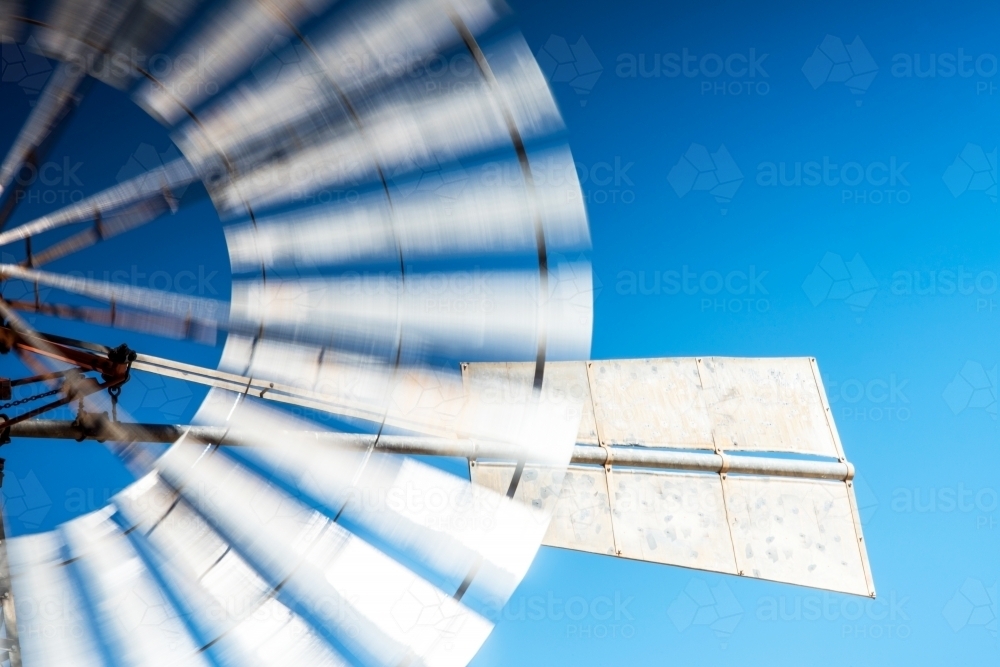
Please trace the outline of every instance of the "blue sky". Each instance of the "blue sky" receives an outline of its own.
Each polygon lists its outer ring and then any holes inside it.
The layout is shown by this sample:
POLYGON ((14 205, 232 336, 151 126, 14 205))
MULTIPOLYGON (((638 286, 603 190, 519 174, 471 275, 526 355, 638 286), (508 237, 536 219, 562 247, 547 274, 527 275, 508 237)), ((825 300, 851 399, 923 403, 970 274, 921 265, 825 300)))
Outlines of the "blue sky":
MULTIPOLYGON (((760 3, 513 2, 518 23, 543 65, 565 61, 574 68, 549 69, 588 202, 596 286, 593 358, 706 355, 817 357, 847 453, 856 466, 866 540, 879 598, 874 602, 790 586, 544 548, 473 665, 644 664, 987 664, 997 661, 996 588, 1000 573, 1000 526, 996 376, 1000 352, 1000 212, 996 199, 996 150, 1000 139, 999 6, 985 3, 760 3), (692 619, 667 612, 684 595, 701 602, 702 612, 692 619)), ((115 91, 95 84, 66 135, 49 154, 49 175, 17 213, 16 224, 51 209, 44 202, 100 190, 155 152, 160 160, 173 155, 166 131, 115 91)), ((116 270, 148 274, 129 279, 146 287, 165 276, 210 297, 227 299, 230 278, 222 233, 210 204, 194 188, 184 214, 51 266, 58 271, 116 270)), ((128 479, 99 445, 28 442, 4 447, 8 471, 4 485, 12 533, 45 529, 98 506, 128 479)), ((183 385, 150 381, 123 393, 124 404, 139 420, 190 418, 200 396, 183 385)), ((29 80, 3 82, 0 145, 5 148, 33 98, 29 80)), ((203 364, 214 364, 219 350, 122 333, 131 345, 203 364)))

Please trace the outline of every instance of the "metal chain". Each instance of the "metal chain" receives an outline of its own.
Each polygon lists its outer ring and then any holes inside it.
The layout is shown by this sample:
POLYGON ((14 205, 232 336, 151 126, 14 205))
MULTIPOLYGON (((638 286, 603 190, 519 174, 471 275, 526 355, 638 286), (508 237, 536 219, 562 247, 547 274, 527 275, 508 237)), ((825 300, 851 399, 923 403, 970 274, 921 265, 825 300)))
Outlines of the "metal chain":
POLYGON ((118 421, 117 416, 117 409, 118 399, 121 393, 122 386, 120 385, 108 387, 108 392, 111 398, 112 410, 112 419, 115 423, 118 421))
POLYGON ((58 388, 46 392, 16 400, 0 405, 0 410, 4 410, 9 408, 16 407, 29 402, 57 394, 62 390, 58 388))

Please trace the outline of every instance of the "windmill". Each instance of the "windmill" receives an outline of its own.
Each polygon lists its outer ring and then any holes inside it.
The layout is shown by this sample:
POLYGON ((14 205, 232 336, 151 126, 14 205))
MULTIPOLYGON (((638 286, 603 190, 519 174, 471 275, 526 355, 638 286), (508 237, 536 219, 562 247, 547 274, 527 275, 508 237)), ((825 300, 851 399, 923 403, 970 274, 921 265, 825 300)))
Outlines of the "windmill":
POLYGON ((15 665, 467 664, 493 627, 481 610, 510 598, 541 544, 872 596, 874 591, 847 462, 814 359, 692 358, 588 361, 592 315, 587 223, 572 157, 561 142, 559 114, 532 55, 497 3, 487 0, 389 0, 333 8, 329 0, 107 1, 58 0, 44 17, 27 15, 12 0, 0 0, 0 33, 30 28, 45 56, 59 63, 0 167, 4 224, 18 205, 18 170, 39 161, 94 79, 122 90, 168 128, 182 156, 42 217, 0 231, 0 245, 24 244, 24 260, 0 265, 3 281, 30 285, 28 297, 0 299, 0 348, 18 357, 31 375, 0 382, 7 409, 38 405, 2 417, 3 438, 67 438, 103 440, 137 478, 105 507, 44 533, 4 540, 2 658, 15 665), (184 188, 201 183, 223 221, 234 279, 229 302, 55 273, 44 265, 178 213, 184 188), (226 334, 216 369, 34 329, 22 314, 48 322, 63 320, 210 344, 226 334), (155 374, 211 388, 192 424, 136 424, 117 403, 133 374, 155 374), (150 54, 165 47, 175 56, 210 51, 210 68, 176 68, 160 77, 134 58, 126 69, 105 66, 124 54, 150 54), (359 189, 354 201, 327 203, 310 195, 346 185, 359 189), (429 460, 465 459, 469 476, 451 474, 429 460), (76 407, 73 421, 44 418, 64 405, 76 407), (40 388, 24 399, 9 400, 20 385, 40 388))

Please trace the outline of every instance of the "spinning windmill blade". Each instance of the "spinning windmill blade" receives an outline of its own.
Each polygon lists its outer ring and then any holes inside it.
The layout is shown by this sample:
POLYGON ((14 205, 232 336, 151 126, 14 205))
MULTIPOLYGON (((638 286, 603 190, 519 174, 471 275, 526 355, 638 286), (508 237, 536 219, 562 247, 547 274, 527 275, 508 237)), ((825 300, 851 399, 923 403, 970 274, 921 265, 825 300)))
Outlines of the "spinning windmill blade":
POLYGON ((195 15, 196 2, 58 0, 46 16, 5 19, 33 25, 45 55, 63 62, 5 160, 2 175, 21 167, 66 120, 89 75, 122 89, 170 130, 185 157, 0 234, 0 245, 30 242, 24 261, 0 265, 0 279, 36 286, 35 301, 0 298, 0 348, 14 351, 34 373, 17 384, 48 383, 51 402, 0 423, 12 436, 105 440, 137 479, 105 507, 45 533, 5 540, 7 573, 2 578, 6 660, 16 665, 467 664, 493 628, 484 612, 507 602, 542 544, 873 595, 847 464, 812 360, 651 360, 587 363, 593 317, 587 220, 571 154, 560 142, 561 119, 524 40, 505 29, 503 12, 490 0, 388 0, 337 7, 327 0, 228 0, 195 15), (38 267, 185 210, 175 191, 201 181, 224 219, 234 283, 228 302, 55 273, 38 267), (18 311, 212 343, 220 330, 227 337, 218 369, 36 331, 19 318, 18 311), (156 374, 212 387, 191 425, 135 424, 116 402, 131 373, 156 374), (211 68, 175 69, 161 79, 137 66, 123 72, 68 66, 81 60, 102 64, 131 49, 148 54, 172 42, 174 60, 203 49, 211 68), (299 77, 246 76, 256 59, 276 44, 300 57, 299 77), (429 80, 426 64, 443 55, 465 58, 467 74, 429 80), (327 187, 355 187, 362 196, 337 204, 300 205, 327 187), (469 459, 469 477, 448 473, 418 455, 469 459), (37 419, 47 411, 80 400, 75 422, 37 419), (15 616, 18 605, 39 606, 56 598, 56 614, 15 616), (740 450, 826 457, 825 461, 743 456, 740 450), (40 300, 40 284, 65 297, 66 304, 40 300), (60 232, 63 238, 42 249, 37 242, 60 232))

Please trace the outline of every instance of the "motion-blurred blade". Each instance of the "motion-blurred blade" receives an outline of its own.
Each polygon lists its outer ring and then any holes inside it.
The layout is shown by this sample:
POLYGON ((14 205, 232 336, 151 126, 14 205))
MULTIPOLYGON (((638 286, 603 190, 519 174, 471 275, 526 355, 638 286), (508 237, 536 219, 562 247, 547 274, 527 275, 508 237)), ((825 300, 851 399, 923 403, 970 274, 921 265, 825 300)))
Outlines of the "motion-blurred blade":
POLYGON ((334 0, 231 0, 212 14, 206 22, 174 55, 174 60, 191 59, 198 64, 190 68, 174 68, 158 81, 145 84, 134 95, 135 101, 153 115, 168 124, 173 124, 234 79, 259 56, 273 39, 279 39, 291 34, 295 26, 312 14, 321 13, 334 0))
POLYGON ((348 13, 336 15, 330 25, 309 38, 309 44, 294 42, 287 46, 279 59, 297 62, 300 68, 296 76, 271 74, 265 69, 256 86, 240 91, 203 119, 206 133, 222 146, 231 146, 234 140, 267 133, 274 128, 296 125, 308 116, 338 104, 338 93, 353 99, 364 86, 375 83, 385 84, 394 78, 414 73, 423 66, 438 70, 461 69, 473 72, 471 57, 467 53, 449 56, 439 55, 461 39, 448 14, 449 9, 459 15, 473 34, 480 34, 500 17, 500 6, 492 0, 387 0, 353 7, 348 13))
POLYGON ((85 73, 78 67, 64 63, 58 66, 43 91, 0 166, 0 196, 9 188, 13 180, 24 165, 41 146, 54 128, 70 103, 85 73))
POLYGON ((22 16, 23 9, 20 0, 0 0, 0 44, 13 42, 17 40, 22 31, 22 27, 21 22, 16 19, 22 16))
POLYGON ((343 609, 337 618, 323 619, 323 632, 347 650, 357 660, 365 664, 394 665, 416 659, 429 666, 466 665, 492 629, 490 623, 420 577, 333 522, 248 471, 220 451, 206 451, 205 447, 179 442, 157 461, 158 472, 213 524, 272 586, 281 581, 283 594, 291 600, 292 608, 343 609), (418 609, 423 605, 435 605, 440 613, 430 620, 423 618, 418 609))
POLYGON ((591 267, 586 262, 566 262, 550 267, 545 295, 537 271, 459 271, 446 273, 349 275, 333 278, 233 282, 230 327, 250 333, 265 327, 271 336, 343 349, 368 350, 421 349, 455 358, 477 360, 493 359, 534 360, 542 345, 547 359, 575 359, 588 357, 592 319, 591 267))
MULTIPOLYGON (((91 69, 91 75, 119 89, 124 89, 147 68, 157 49, 165 45, 202 0, 138 0, 115 34, 106 53, 102 54, 101 62, 91 69)), ((188 64, 183 61, 174 61, 174 67, 183 67, 188 64)))
POLYGON ((17 624, 23 666, 62 667, 66 665, 78 665, 82 667, 103 667, 105 663, 101 656, 100 642, 96 635, 88 609, 71 575, 72 568, 67 566, 63 551, 63 541, 59 532, 49 532, 9 539, 6 544, 12 586, 18 610, 17 624))
MULTIPOLYGON (((362 529, 368 540, 386 546, 432 576, 433 583, 444 590, 474 589, 494 601, 506 602, 527 571, 545 531, 546 516, 493 491, 408 458, 375 454, 371 456, 363 450, 333 448, 301 434, 310 425, 253 401, 243 401, 236 410, 220 401, 209 401, 198 417, 212 423, 224 423, 228 416, 232 425, 230 437, 252 447, 241 449, 239 453, 322 505, 327 515, 362 529)), ((509 431, 516 432, 524 407, 511 405, 509 431)), ((553 450, 558 443, 548 443, 553 450)))
POLYGON ((428 185, 420 181, 399 183, 390 204, 382 192, 366 196, 352 203, 320 207, 225 228, 233 271, 255 270, 260 267, 323 266, 402 257, 406 260, 514 253, 534 253, 537 247, 536 220, 541 222, 548 253, 589 248, 589 231, 574 164, 567 149, 544 153, 531 163, 536 197, 531 197, 518 164, 512 161, 493 162, 470 170, 461 169, 443 173, 428 185))
POLYGON ((120 308, 98 308, 41 302, 11 300, 6 303, 15 310, 121 329, 150 334, 173 339, 186 339, 208 345, 216 345, 218 330, 213 326, 195 322, 160 316, 155 314, 131 311, 120 308))
MULTIPOLYGON (((454 81, 437 82, 433 89, 420 79, 407 79, 399 85, 360 101, 352 114, 339 107, 295 127, 282 127, 256 138, 240 133, 228 146, 207 130, 211 123, 186 125, 174 139, 184 154, 201 171, 208 173, 221 154, 231 166, 228 177, 207 185, 218 208, 230 212, 241 210, 245 203, 258 207, 301 198, 322 188, 335 188, 378 181, 378 173, 400 177, 423 165, 436 165, 513 144, 512 131, 524 142, 562 129, 562 122, 544 78, 527 45, 519 36, 503 39, 490 50, 490 64, 497 83, 494 88, 474 70, 454 81)), ((224 121, 241 127, 242 115, 222 110, 224 121)))
POLYGON ((53 288, 107 302, 165 315, 169 315, 183 322, 190 321, 209 327, 224 327, 227 318, 228 304, 206 298, 83 278, 79 278, 28 269, 16 265, 4 264, 0 266, 0 277, 47 285, 53 288))
POLYGON ((205 645, 211 646, 211 655, 224 665, 238 667, 259 661, 281 666, 315 665, 325 667, 339 667, 345 663, 300 615, 294 613, 274 597, 275 592, 217 532, 155 474, 151 473, 115 496, 114 503, 127 527, 127 532, 143 545, 161 575, 180 596, 205 645))
POLYGON ((81 75, 94 71, 98 60, 112 38, 130 12, 135 7, 137 0, 57 0, 51 7, 44 22, 38 29, 38 42, 44 54, 48 57, 72 64, 74 71, 81 75))
POLYGON ((63 226, 93 221, 97 218, 107 217, 124 208, 152 200, 158 200, 167 204, 172 208, 176 207, 175 191, 196 181, 199 177, 183 159, 179 159, 111 187, 55 212, 21 225, 0 234, 0 245, 7 245, 63 226))
POLYGON ((118 211, 106 219, 98 217, 93 226, 69 237, 27 258, 26 262, 29 267, 38 267, 134 229, 153 221, 166 212, 177 210, 171 206, 172 199, 166 196, 136 203, 123 210, 118 211))
POLYGON ((108 640, 115 656, 126 664, 171 667, 175 665, 209 665, 166 592, 161 587, 121 530, 110 518, 112 507, 69 521, 62 529, 71 555, 82 576, 83 585, 97 613, 95 620, 108 640))
MULTIPOLYGON (((558 362, 547 362, 540 391, 534 389, 535 364, 473 364, 479 371, 460 374, 447 368, 434 368, 414 362, 399 364, 381 362, 369 357, 279 341, 252 339, 233 334, 228 337, 220 367, 235 373, 271 380, 275 386, 260 392, 261 396, 278 402, 284 385, 309 390, 289 402, 328 413, 422 434, 489 442, 508 452, 511 461, 530 450, 532 460, 557 465, 570 455, 556 443, 572 445, 580 420, 586 380, 579 368, 560 371, 558 362)), ((240 391, 247 383, 242 384, 214 385, 240 391)), ((210 400, 219 400, 219 392, 210 392, 205 404, 206 411, 210 400)))

